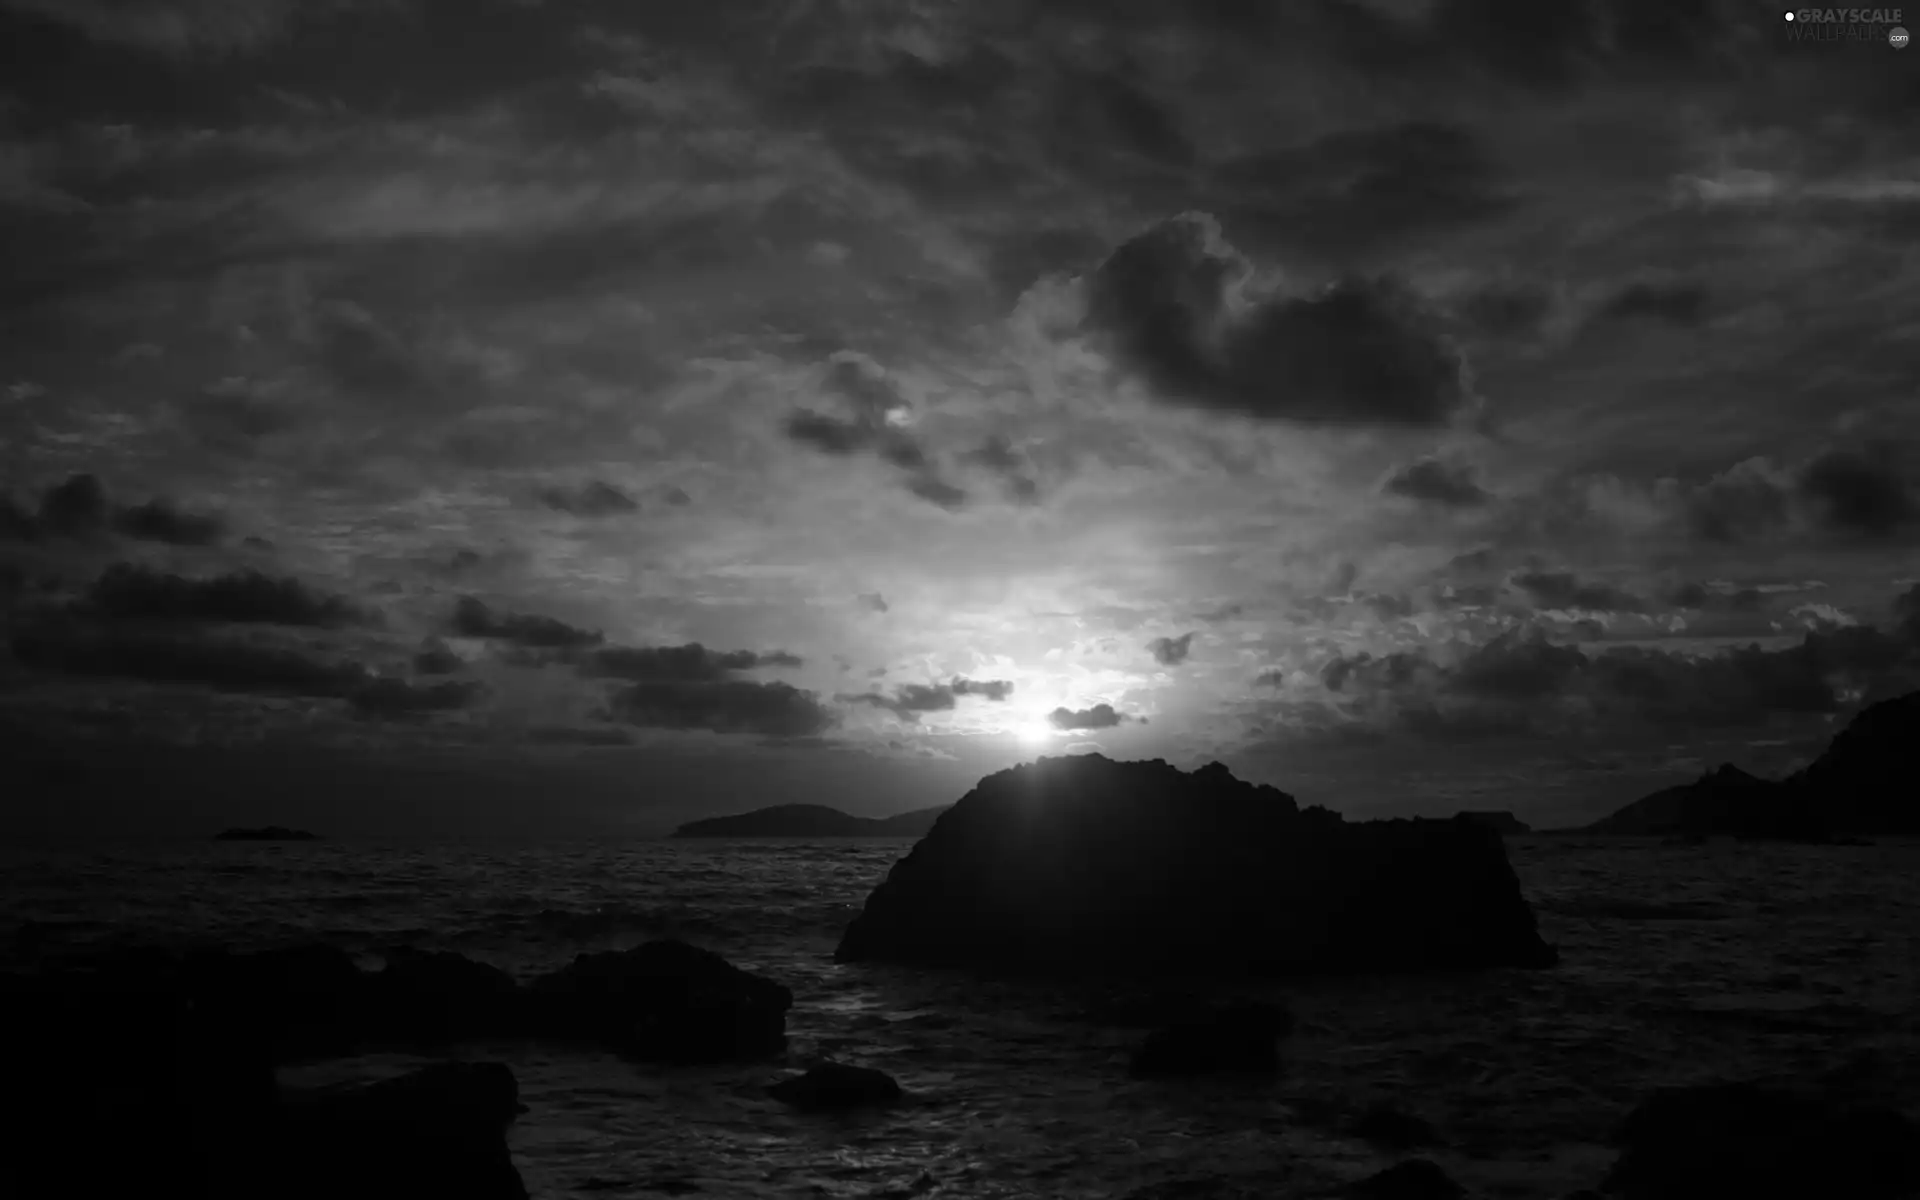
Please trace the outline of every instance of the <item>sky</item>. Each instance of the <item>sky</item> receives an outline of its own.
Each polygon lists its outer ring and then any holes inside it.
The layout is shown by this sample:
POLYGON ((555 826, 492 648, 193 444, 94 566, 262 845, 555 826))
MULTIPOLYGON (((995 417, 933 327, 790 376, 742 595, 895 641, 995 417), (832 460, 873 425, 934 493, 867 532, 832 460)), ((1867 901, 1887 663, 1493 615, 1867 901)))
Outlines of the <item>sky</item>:
POLYGON ((1542 827, 1589 819, 1726 760, 1769 775, 1803 763, 1860 704, 1920 685, 1920 59, 1870 27, 1838 40, 1796 40, 1778 5, 1710 0, 716 0, 698 5, 543 0, 0 0, 0 721, 0 736, 63 768, 28 768, 13 823, 143 828, 230 815, 432 827, 631 828, 787 801, 879 814, 953 801, 980 775, 1046 753, 1211 762, 1357 817, 1505 808, 1542 827))

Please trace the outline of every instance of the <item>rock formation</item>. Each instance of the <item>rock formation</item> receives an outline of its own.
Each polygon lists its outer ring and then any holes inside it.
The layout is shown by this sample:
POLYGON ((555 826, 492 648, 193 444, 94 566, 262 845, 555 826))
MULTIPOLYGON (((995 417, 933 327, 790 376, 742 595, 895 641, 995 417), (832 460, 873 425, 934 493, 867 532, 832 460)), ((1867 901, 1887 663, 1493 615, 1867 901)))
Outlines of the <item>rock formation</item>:
POLYGON ((803 1111, 829 1111, 888 1104, 900 1099, 903 1093, 896 1080, 881 1070, 832 1062, 822 1062, 803 1073, 768 1086, 767 1093, 775 1099, 803 1111))
POLYGON ((1920 778, 1916 778, 1914 743, 1920 736, 1920 692, 1861 709, 1810 765, 1783 781, 1763 780, 1727 763, 1690 784, 1664 789, 1628 805, 1585 829, 1586 833, 1702 837, 1716 835, 1825 841, 1838 834, 1920 835, 1920 778))
POLYGON ((1531 827, 1517 818, 1511 811, 1499 810, 1464 810, 1456 814, 1456 818, 1475 821, 1508 836, 1523 836, 1532 832, 1531 827))
POLYGON ((1043 759, 989 776, 957 803, 875 889, 837 947, 839 961, 882 960, 1040 972, 1257 974, 1391 971, 1551 965, 1558 956, 1540 938, 1498 834, 1471 820, 1350 823, 1324 810, 1300 810, 1290 795, 1238 781, 1218 762, 1188 774, 1162 762, 1116 762, 1098 754, 1043 759))

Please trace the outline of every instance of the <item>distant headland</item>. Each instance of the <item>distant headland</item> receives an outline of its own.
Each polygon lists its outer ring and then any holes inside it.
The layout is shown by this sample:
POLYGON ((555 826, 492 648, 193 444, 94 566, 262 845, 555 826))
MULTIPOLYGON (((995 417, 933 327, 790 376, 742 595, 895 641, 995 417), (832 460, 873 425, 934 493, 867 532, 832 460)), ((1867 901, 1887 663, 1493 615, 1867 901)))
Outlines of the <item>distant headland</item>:
POLYGON ((680 826, 671 836, 678 838, 752 837, 757 838, 822 837, 922 837, 949 806, 940 806, 907 812, 886 818, 861 818, 824 805, 797 804, 770 807, 742 814, 703 819, 680 826))
POLYGON ((309 831, 273 825, 255 828, 241 827, 228 828, 215 835, 213 840, 230 841, 307 841, 320 840, 320 835, 309 831))
POLYGON ((1916 784, 1912 745, 1920 736, 1920 691, 1863 708, 1809 766, 1783 780, 1762 779, 1727 763, 1691 782, 1657 791, 1580 830, 1585 834, 1740 838, 1827 841, 1841 835, 1920 835, 1920 789, 1916 784))

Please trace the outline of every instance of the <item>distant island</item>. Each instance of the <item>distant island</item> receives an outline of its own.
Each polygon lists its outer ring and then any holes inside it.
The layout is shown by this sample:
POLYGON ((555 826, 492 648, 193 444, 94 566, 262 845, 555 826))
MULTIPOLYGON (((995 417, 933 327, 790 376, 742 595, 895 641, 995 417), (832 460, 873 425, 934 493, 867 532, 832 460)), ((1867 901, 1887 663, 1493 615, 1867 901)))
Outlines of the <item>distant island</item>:
POLYGON ((1532 833, 1531 827, 1514 816, 1512 812, 1504 810, 1463 810, 1456 814, 1456 819, 1466 819, 1486 826, 1508 836, 1518 836, 1532 833))
POLYGON ((252 828, 237 827, 226 829, 215 835, 213 840, 230 841, 305 841, 320 840, 318 835, 313 832, 274 825, 252 828))
POLYGON ((776 806, 741 814, 703 819, 680 826, 672 835, 676 838, 741 837, 781 838, 794 837, 920 837, 926 834, 939 816, 951 806, 940 806, 912 811, 885 818, 862 818, 822 805, 798 804, 776 806))
POLYGON ((1826 841, 1841 835, 1920 835, 1920 794, 1911 747, 1920 736, 1920 691, 1869 706, 1857 714, 1810 765, 1783 780, 1762 779, 1727 763, 1691 782, 1655 792, 1582 829, 1589 834, 1700 838, 1724 836, 1758 839, 1826 841))

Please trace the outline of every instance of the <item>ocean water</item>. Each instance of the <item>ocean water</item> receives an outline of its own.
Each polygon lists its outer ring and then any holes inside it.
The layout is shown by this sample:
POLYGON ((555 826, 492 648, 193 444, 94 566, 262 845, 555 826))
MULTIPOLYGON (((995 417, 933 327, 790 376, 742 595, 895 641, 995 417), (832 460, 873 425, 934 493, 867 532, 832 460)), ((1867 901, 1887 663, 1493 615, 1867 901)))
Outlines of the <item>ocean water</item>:
MULTIPOLYGON (((514 1156, 534 1197, 1103 1197, 1314 1196, 1399 1159, 1340 1134, 1338 1115, 1385 1098, 1436 1123, 1449 1145, 1427 1153, 1481 1197, 1548 1198, 1596 1184, 1612 1157, 1605 1134, 1651 1087, 1719 1078, 1811 1074, 1851 1064, 1920 1118, 1920 841, 1854 846, 1661 845, 1648 842, 1518 838, 1508 851, 1563 966, 1548 971, 1279 984, 1256 990, 1287 999, 1301 1019, 1281 1078, 1270 1082, 1132 1083, 1125 1056, 1141 1034, 1088 1020, 1089 995, 1069 988, 830 960, 837 934, 907 841, 672 841, 436 845, 153 843, 0 847, 0 936, 15 961, 82 944, 219 942, 240 947, 319 938, 368 956, 400 944, 457 950, 529 976, 575 955, 670 933, 710 947, 793 988, 788 1062, 668 1071, 592 1054, 501 1044, 462 1051, 511 1063, 529 1109, 509 1134, 514 1156), (794 1114, 764 1096, 762 1086, 821 1054, 892 1072, 911 1095, 893 1110, 825 1117, 794 1114)), ((374 1055, 290 1071, 294 1083, 385 1074, 422 1060, 374 1055)))

